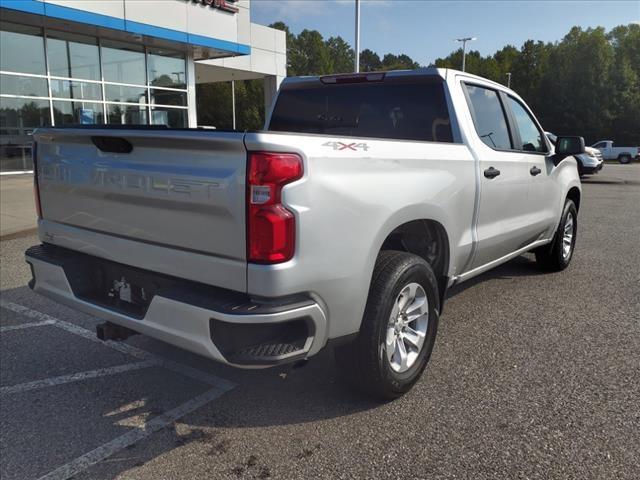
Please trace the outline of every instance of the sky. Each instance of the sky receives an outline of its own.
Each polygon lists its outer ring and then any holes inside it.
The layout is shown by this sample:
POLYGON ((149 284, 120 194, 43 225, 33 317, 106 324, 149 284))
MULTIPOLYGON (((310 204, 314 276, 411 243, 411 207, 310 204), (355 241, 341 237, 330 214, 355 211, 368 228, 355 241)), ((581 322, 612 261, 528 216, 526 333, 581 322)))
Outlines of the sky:
MULTIPOLYGON (((526 40, 559 41, 575 25, 583 28, 602 26, 608 30, 620 24, 640 23, 640 0, 562 1, 545 0, 487 1, 383 0, 361 0, 361 50, 368 48, 382 56, 386 53, 407 54, 425 67, 439 57, 445 57, 460 46, 453 39, 464 37, 478 37, 467 46, 471 50, 478 50, 483 55, 490 55, 509 43, 519 48, 526 40)), ((306 29, 318 30, 325 38, 338 35, 354 46, 355 0, 251 0, 252 22, 267 25, 277 21, 284 21, 295 34, 306 29)))

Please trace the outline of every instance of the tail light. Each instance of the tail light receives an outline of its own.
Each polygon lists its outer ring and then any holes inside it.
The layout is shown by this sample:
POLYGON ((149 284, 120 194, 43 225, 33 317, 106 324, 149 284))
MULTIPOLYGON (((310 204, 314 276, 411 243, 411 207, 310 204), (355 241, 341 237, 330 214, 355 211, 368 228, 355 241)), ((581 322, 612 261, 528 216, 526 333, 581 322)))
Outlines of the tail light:
POLYGON ((281 204, 282 187, 302 177, 303 171, 303 165, 301 157, 296 154, 284 153, 256 152, 250 152, 248 157, 247 182, 247 253, 248 261, 256 263, 271 264, 286 262, 292 258, 295 252, 296 234, 295 215, 281 204))
POLYGON ((37 142, 33 142, 32 151, 33 172, 34 184, 34 197, 36 210, 38 219, 42 219, 42 211, 41 207, 39 190, 38 179, 37 151, 37 142))

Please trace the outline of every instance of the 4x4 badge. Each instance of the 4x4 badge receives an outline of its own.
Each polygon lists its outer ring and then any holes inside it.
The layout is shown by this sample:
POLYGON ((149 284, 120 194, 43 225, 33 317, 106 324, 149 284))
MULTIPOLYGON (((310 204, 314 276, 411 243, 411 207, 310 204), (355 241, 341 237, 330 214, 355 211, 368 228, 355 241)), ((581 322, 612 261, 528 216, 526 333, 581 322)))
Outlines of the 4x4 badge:
POLYGON ((327 147, 332 147, 334 151, 343 150, 349 150, 356 151, 360 150, 364 151, 368 151, 369 147, 366 143, 356 143, 358 142, 347 143, 335 141, 329 141, 321 145, 327 147))

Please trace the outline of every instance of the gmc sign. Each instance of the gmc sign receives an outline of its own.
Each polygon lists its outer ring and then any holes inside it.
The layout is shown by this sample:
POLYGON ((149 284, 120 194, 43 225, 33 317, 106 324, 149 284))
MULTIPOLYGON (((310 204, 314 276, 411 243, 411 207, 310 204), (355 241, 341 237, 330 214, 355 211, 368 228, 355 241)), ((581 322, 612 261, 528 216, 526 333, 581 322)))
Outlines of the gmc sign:
POLYGON ((240 10, 231 4, 236 2, 236 0, 192 0, 191 2, 200 4, 228 12, 232 13, 236 13, 240 10))

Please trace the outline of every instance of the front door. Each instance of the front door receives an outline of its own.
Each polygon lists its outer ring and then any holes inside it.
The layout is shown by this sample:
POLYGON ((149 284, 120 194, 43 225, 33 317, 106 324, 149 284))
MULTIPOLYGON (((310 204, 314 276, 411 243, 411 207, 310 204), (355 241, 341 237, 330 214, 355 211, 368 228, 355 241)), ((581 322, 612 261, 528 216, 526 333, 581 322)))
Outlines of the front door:
POLYGON ((546 239, 552 235, 559 220, 558 215, 563 201, 561 185, 555 177, 555 167, 550 157, 551 151, 544 133, 526 106, 517 99, 509 95, 505 95, 507 110, 511 117, 516 140, 516 147, 520 153, 522 161, 526 162, 529 174, 529 183, 527 199, 527 205, 529 209, 528 219, 533 240, 546 239))
POLYGON ((529 166, 526 158, 515 147, 515 138, 509 127, 505 107, 498 91, 487 87, 464 83, 464 87, 476 132, 481 142, 474 142, 480 168, 480 196, 476 230, 477 234, 477 246, 470 268, 476 268, 509 254, 530 243, 534 235, 530 223, 531 207, 528 203, 528 194, 530 179, 529 166))

